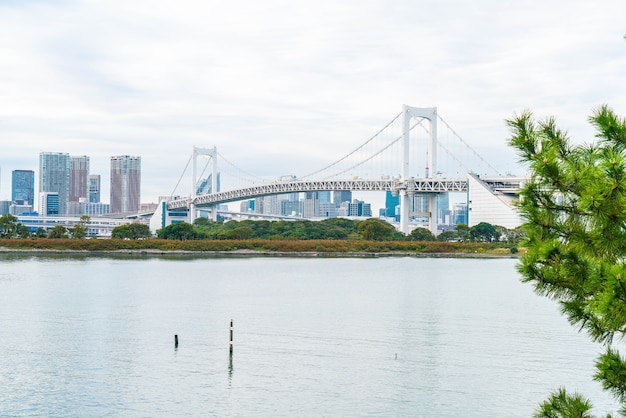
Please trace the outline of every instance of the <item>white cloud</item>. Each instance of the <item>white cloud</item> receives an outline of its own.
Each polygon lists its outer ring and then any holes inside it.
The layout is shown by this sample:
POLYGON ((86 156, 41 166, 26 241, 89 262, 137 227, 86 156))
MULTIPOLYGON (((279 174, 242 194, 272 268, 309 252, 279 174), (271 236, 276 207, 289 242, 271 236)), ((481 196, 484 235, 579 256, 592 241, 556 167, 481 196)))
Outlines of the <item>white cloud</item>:
POLYGON ((39 151, 58 151, 91 156, 92 172, 102 174, 106 186, 110 155, 142 155, 144 202, 172 191, 194 146, 212 147, 249 172, 269 177, 291 174, 302 175, 330 163, 365 141, 400 111, 402 103, 420 107, 433 106, 464 140, 482 153, 503 171, 517 172, 514 153, 506 146, 507 130, 503 120, 524 109, 532 109, 538 117, 556 116, 559 124, 579 140, 592 141, 593 132, 585 120, 593 108, 605 102, 626 115, 626 44, 625 5, 622 0, 578 1, 402 1, 338 1, 298 2, 278 0, 225 2, 185 0, 177 2, 112 0, 107 2, 80 0, 52 2, 0 2, 0 131, 2 176, 0 198, 9 198, 11 169, 36 169, 39 151))

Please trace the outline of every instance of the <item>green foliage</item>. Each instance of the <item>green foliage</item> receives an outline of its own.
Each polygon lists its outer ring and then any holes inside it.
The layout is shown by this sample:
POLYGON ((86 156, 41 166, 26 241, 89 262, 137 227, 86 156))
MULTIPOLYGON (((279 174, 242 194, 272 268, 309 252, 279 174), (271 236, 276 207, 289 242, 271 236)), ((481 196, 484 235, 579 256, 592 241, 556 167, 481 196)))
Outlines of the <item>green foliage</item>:
POLYGON ((553 117, 537 123, 528 111, 507 121, 513 133, 510 143, 530 169, 531 177, 521 192, 520 209, 526 221, 522 228, 526 236, 527 251, 518 266, 523 281, 532 283, 537 293, 557 300, 570 323, 586 331, 592 340, 603 343, 608 350, 597 362, 598 371, 595 378, 625 406, 626 386, 626 363, 611 347, 616 336, 622 339, 626 336, 626 227, 626 122, 605 105, 595 110, 589 120, 596 129, 598 141, 591 145, 572 145, 566 133, 557 128, 553 117))
POLYGON ((551 395, 549 399, 540 405, 539 409, 534 415, 535 418, 589 418, 593 416, 590 414, 591 404, 587 399, 583 398, 580 394, 568 395, 565 389, 561 388, 556 392, 551 395))
POLYGON ((5 238, 13 238, 17 236, 17 232, 18 218, 10 214, 6 214, 1 216, 0 217, 0 237, 5 238))
POLYGON ((68 236, 68 231, 66 227, 62 225, 55 225, 48 233, 48 238, 53 239, 60 239, 67 238, 68 236))
POLYGON ((433 233, 429 230, 425 228, 419 227, 414 229, 413 229, 407 238, 410 240, 417 241, 435 241, 436 239, 433 233))
POLYGON ((470 228, 469 231, 470 238, 472 241, 485 242, 491 242, 498 239, 495 227, 488 223, 484 222, 480 222, 480 223, 470 228))
POLYGON ((133 240, 138 239, 146 239, 152 236, 150 229, 147 225, 138 223, 132 223, 130 224, 126 224, 120 225, 114 228, 111 234, 111 238, 118 239, 129 239, 133 240))
POLYGON ((363 239, 368 240, 383 241, 390 240, 393 238, 396 231, 393 225, 379 219, 373 218, 369 218, 358 223, 357 228, 363 239))
POLYGON ((184 222, 172 224, 165 227, 157 231, 157 236, 160 238, 170 240, 195 240, 200 238, 199 234, 196 232, 191 224, 184 222))

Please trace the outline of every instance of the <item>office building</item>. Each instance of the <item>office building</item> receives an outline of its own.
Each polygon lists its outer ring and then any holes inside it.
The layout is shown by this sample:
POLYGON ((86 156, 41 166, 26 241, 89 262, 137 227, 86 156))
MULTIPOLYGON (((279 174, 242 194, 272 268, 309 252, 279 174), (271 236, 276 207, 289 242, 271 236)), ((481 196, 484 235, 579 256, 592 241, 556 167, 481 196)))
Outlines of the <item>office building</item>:
POLYGON ((342 203, 346 202, 350 203, 352 200, 352 191, 348 190, 344 190, 342 191, 333 191, 333 201, 337 206, 341 206, 342 203))
POLYGON ((39 205, 38 212, 40 216, 58 216, 60 213, 60 204, 59 193, 55 192, 40 192, 38 201, 39 205))
POLYGON ((19 203, 34 206, 35 182, 35 173, 31 170, 14 170, 12 173, 12 200, 19 203))
POLYGON ((141 157, 124 155, 124 156, 111 156, 110 189, 110 210, 112 214, 123 213, 134 213, 138 212, 140 204, 141 164, 141 157))
POLYGON ((72 156, 70 160, 70 194, 69 201, 74 202, 87 201, 89 197, 89 165, 90 161, 88 156, 78 156, 76 157, 72 156))
POLYGON ((39 159, 39 193, 57 193, 58 211, 57 215, 63 215, 67 213, 68 204, 70 195, 70 155, 66 153, 59 153, 41 152, 39 159))
POLYGON ((100 196, 101 190, 101 175, 89 175, 89 203, 100 203, 101 195, 100 196))

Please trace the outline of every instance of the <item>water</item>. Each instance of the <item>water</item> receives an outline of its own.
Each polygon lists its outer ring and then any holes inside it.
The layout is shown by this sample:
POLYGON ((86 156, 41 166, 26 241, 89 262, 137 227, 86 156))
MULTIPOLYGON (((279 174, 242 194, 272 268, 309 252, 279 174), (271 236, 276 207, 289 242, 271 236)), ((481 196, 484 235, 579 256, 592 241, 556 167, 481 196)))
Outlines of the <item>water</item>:
POLYGON ((550 392, 563 386, 591 397, 597 414, 614 411, 618 408, 592 379, 595 358, 600 348, 567 324, 554 302, 535 295, 529 285, 520 283, 513 259, 459 259, 385 258, 377 259, 227 258, 37 257, 0 254, 0 416, 113 416, 136 417, 205 416, 228 417, 255 416, 529 417, 550 392), (234 320, 234 354, 230 362, 228 351, 230 319, 234 320), (174 347, 174 334, 179 334, 179 348, 174 347))

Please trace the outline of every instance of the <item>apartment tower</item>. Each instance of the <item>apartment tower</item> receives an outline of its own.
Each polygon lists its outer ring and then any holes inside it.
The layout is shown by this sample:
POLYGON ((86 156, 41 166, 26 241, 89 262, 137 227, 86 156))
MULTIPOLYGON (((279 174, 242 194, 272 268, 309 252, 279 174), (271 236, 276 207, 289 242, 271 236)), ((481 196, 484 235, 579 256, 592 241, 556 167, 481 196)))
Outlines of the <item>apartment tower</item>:
POLYGON ((58 193, 58 214, 64 216, 67 212, 70 193, 70 155, 67 153, 61 153, 41 152, 39 158, 39 193, 58 193))
POLYGON ((131 213, 139 211, 140 203, 141 163, 141 157, 124 155, 126 156, 111 156, 110 189, 110 213, 131 213))

